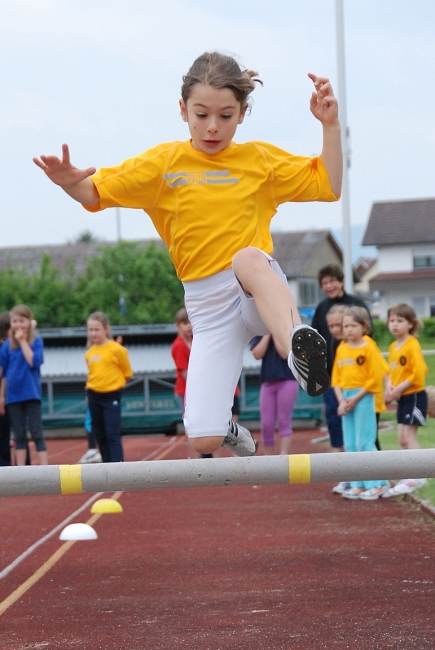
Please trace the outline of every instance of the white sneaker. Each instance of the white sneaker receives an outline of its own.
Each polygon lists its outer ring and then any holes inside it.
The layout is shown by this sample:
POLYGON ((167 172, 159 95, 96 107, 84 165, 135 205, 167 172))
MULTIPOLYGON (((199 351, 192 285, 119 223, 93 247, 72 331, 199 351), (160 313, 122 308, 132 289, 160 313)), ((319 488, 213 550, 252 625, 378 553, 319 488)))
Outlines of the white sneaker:
POLYGON ((363 488, 351 487, 350 488, 343 491, 342 496, 342 497, 347 499, 356 500, 360 498, 360 494, 364 491, 363 488))
POLYGON ((291 338, 291 345, 292 349, 288 357, 288 364, 296 379, 302 388, 311 396, 318 396, 325 392, 330 385, 330 379, 327 370, 326 360, 327 358, 327 348, 326 343, 322 336, 314 329, 306 325, 298 325, 293 328, 291 338))
POLYGON ((366 490, 360 494, 360 499, 365 500, 376 500, 381 497, 383 497, 390 489, 390 483, 387 483, 380 486, 376 486, 366 490))
POLYGON ((349 482, 341 482, 332 488, 332 492, 336 494, 343 494, 343 492, 351 487, 349 482))
POLYGON ((78 464, 94 463, 98 463, 102 462, 102 458, 100 452, 96 449, 90 449, 79 459, 78 464))
POLYGON ((427 479, 423 478, 424 479, 403 479, 398 482, 394 487, 390 488, 387 492, 382 495, 384 499, 385 498, 403 495, 404 494, 408 494, 413 492, 427 483, 427 479))
POLYGON ((230 450, 234 454, 240 457, 251 456, 255 454, 257 445, 250 432, 239 424, 232 421, 229 422, 228 432, 222 444, 222 445, 230 450))

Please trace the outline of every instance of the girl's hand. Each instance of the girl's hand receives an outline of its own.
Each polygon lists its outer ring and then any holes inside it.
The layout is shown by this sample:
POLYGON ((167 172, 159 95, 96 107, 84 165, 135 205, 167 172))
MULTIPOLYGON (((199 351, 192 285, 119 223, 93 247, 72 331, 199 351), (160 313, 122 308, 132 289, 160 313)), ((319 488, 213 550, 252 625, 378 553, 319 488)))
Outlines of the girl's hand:
POLYGON ((67 144, 62 144, 62 160, 54 156, 41 155, 39 160, 36 156, 33 160, 36 165, 41 168, 50 180, 54 183, 62 187, 67 187, 76 185, 96 172, 96 168, 92 167, 84 170, 80 170, 72 165, 70 161, 69 149, 67 144))
POLYGON ((390 391, 391 401, 395 400, 398 402, 402 394, 402 390, 396 387, 397 388, 392 388, 391 393, 390 391))
POLYGON ((348 400, 343 400, 339 403, 337 411, 338 415, 343 416, 347 415, 348 413, 348 400))
POLYGON ((357 402, 357 401, 355 398, 351 397, 347 399, 347 411, 350 412, 354 410, 356 406, 357 402))
POLYGON ((26 339, 27 337, 27 333, 24 329, 20 328, 17 328, 14 333, 14 336, 17 341, 20 342, 26 339))
POLYGON ((334 126, 339 124, 338 117, 338 103, 328 78, 318 77, 310 72, 308 75, 313 82, 315 87, 315 92, 313 92, 310 101, 310 109, 314 116, 325 126, 334 126))

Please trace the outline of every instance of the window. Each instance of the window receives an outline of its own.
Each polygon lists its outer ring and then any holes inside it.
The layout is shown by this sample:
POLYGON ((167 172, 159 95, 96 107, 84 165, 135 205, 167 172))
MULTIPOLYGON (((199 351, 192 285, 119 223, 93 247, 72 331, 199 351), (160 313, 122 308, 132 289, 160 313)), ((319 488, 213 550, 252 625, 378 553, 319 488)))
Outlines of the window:
POLYGON ((412 300, 413 306, 415 311, 417 315, 417 317, 423 317, 426 315, 425 312, 425 298, 423 297, 413 297, 412 300))
POLYGON ((416 270, 420 269, 435 268, 435 254, 428 255, 414 255, 414 269, 416 270))
POLYGON ((317 305, 320 299, 320 288, 317 279, 300 279, 299 282, 299 306, 312 306, 317 305))

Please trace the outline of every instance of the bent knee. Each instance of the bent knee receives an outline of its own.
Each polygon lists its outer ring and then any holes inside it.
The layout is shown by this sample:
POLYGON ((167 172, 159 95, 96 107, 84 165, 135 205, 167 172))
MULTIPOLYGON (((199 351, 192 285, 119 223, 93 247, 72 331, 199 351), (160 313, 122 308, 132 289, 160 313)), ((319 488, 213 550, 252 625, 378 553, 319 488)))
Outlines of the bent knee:
POLYGON ((189 441, 194 451, 201 454, 207 454, 212 453, 221 447, 223 442, 224 438, 219 436, 211 436, 209 437, 189 438, 189 441))
POLYGON ((261 250, 255 247, 249 246, 237 252, 233 259, 232 264, 233 272, 245 291, 250 293, 250 287, 253 282, 255 285, 255 278, 260 274, 262 275, 269 266, 268 258, 263 254, 261 250))

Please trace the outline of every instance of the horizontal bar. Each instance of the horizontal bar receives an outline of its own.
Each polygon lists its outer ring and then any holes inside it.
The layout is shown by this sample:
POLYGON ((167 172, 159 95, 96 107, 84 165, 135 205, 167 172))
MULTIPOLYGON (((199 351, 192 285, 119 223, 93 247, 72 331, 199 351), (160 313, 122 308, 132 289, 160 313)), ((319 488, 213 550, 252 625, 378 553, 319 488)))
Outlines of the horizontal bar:
POLYGON ((118 491, 174 488, 307 483, 365 480, 435 477, 435 449, 383 451, 348 453, 327 453, 236 458, 168 460, 74 465, 58 465, 11 467, 0 467, 0 497, 118 491))

